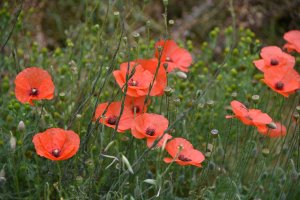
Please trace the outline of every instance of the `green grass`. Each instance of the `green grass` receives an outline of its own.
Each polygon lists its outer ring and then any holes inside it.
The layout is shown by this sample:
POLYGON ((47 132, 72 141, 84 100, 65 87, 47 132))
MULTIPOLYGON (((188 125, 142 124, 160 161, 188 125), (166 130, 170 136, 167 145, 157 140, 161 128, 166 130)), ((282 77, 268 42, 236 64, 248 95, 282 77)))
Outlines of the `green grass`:
MULTIPOLYGON (((181 46, 192 52, 194 62, 185 80, 173 74, 168 75, 169 86, 175 91, 170 96, 152 97, 148 112, 162 114, 168 118, 173 137, 183 137, 189 140, 195 147, 207 156, 202 168, 187 166, 180 166, 175 163, 168 165, 162 161, 168 154, 160 149, 148 150, 145 141, 133 138, 128 130, 123 134, 117 133, 112 129, 92 121, 95 108, 99 103, 121 100, 124 96, 112 75, 112 71, 118 68, 120 63, 139 58, 151 58, 154 53, 154 44, 159 38, 151 36, 159 34, 160 38, 167 37, 168 24, 161 19, 160 25, 165 28, 159 33, 153 31, 151 23, 142 25, 146 30, 138 38, 130 28, 135 21, 133 16, 135 5, 130 10, 130 3, 123 6, 122 1, 101 4, 93 1, 79 1, 84 6, 84 20, 76 23, 65 31, 66 37, 62 47, 51 48, 41 47, 29 22, 38 10, 32 8, 30 12, 22 11, 10 38, 0 56, 0 105, 0 168, 6 174, 0 173, 0 199, 174 199, 296 199, 300 196, 299 183, 299 121, 292 121, 292 115, 300 110, 295 109, 299 102, 299 94, 294 94, 287 99, 271 91, 267 86, 260 82, 261 74, 251 62, 258 58, 262 44, 251 30, 244 28, 228 27, 224 29, 216 28, 211 31, 206 40, 201 44, 193 41, 179 42, 181 46), (37 102, 34 107, 18 102, 14 94, 14 80, 18 72, 28 66, 38 66, 47 70, 52 76, 56 87, 55 98, 50 101, 37 102), (78 153, 69 160, 56 162, 41 157, 36 154, 32 141, 33 135, 52 127, 58 127, 72 130, 80 135, 81 143, 78 153), (234 98, 253 108, 257 108, 269 114, 274 120, 279 121, 287 127, 288 133, 286 137, 275 139, 269 138, 259 134, 254 127, 246 126, 236 119, 225 119, 226 114, 232 114, 228 107, 234 98), (19 121, 25 122, 26 130, 18 130, 19 121), (123 154, 127 159, 133 170, 133 174, 129 172, 123 154), (16 147, 12 149, 10 142, 13 136, 16 140, 16 147), (219 132, 216 138, 211 133, 214 128, 219 132), (259 101, 253 100, 252 95, 259 95, 259 101)), ((3 4, 0 12, 1 46, 9 36, 16 15, 11 4, 3 4)))

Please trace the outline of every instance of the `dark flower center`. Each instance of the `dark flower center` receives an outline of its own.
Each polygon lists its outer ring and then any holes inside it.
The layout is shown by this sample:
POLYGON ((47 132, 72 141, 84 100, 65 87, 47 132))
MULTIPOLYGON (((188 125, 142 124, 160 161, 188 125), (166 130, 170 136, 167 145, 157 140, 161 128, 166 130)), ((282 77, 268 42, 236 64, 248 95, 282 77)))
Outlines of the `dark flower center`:
POLYGON ((275 88, 278 90, 282 90, 284 86, 284 83, 280 81, 275 84, 275 88))
POLYGON ((133 106, 132 108, 132 112, 135 113, 139 113, 140 112, 140 108, 137 106, 133 106))
POLYGON ((188 158, 181 154, 181 155, 178 156, 178 159, 184 162, 187 162, 192 161, 192 160, 188 158))
POLYGON ((38 96, 39 92, 37 88, 32 88, 29 95, 32 96, 38 96))
POLYGON ((151 128, 147 128, 146 130, 146 134, 150 136, 153 136, 155 133, 155 129, 151 128))
POLYGON ((278 60, 274 59, 271 59, 270 64, 273 66, 275 66, 279 64, 278 60))
POLYGON ((128 83, 130 86, 137 86, 138 84, 138 82, 132 79, 130 79, 128 83))
POLYGON ((58 149, 53 149, 52 151, 52 155, 57 158, 58 157, 60 156, 60 152, 62 152, 58 149))
POLYGON ((107 119, 107 123, 111 125, 116 125, 118 118, 117 116, 111 116, 107 119))

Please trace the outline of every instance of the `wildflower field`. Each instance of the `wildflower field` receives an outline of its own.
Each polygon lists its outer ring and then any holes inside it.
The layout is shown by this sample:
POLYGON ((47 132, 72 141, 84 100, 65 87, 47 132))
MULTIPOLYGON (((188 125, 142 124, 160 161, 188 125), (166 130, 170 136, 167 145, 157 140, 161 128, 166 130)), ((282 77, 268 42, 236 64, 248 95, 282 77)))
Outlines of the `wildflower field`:
POLYGON ((192 1, 166 0, 159 1, 87 0, 62 1, 13 0, 1 0, 0 6, 0 199, 122 199, 126 200, 143 199, 185 199, 200 200, 204 199, 287 200, 300 199, 300 134, 299 130, 300 116, 300 30, 299 1, 287 1, 274 8, 277 18, 263 12, 274 5, 268 1, 249 4, 242 0, 192 1), (262 19, 258 13, 269 19, 261 29, 258 19, 262 19), (187 13, 178 11, 185 9, 192 7, 187 13), (283 9, 287 17, 280 17, 283 9))

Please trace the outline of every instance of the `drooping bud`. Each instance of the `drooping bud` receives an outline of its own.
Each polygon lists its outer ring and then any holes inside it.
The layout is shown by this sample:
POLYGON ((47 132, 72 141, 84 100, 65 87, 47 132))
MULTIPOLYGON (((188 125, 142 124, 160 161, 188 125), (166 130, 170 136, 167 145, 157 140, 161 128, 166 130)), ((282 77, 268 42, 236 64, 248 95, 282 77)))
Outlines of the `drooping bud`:
POLYGON ((177 71, 179 72, 176 72, 176 74, 179 78, 186 79, 187 78, 187 74, 181 71, 177 71))
POLYGON ((9 142, 9 143, 12 150, 15 150, 16 146, 16 139, 12 134, 9 142))
POLYGON ((19 123, 17 128, 19 132, 24 132, 26 127, 24 122, 21 120, 19 123))
POLYGON ((276 129, 277 127, 275 123, 274 122, 270 122, 272 123, 267 124, 267 127, 271 129, 276 129))
POLYGON ((0 172, 0 186, 2 182, 3 184, 6 180, 5 175, 5 171, 3 167, 0 172))

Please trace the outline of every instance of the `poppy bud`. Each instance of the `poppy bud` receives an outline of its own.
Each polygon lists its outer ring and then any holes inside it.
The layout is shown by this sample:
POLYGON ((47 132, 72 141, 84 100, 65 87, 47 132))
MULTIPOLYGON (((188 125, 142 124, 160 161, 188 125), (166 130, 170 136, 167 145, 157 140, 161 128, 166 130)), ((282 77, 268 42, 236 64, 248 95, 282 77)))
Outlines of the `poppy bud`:
POLYGON ((267 127, 271 129, 276 129, 277 127, 275 123, 274 122, 270 122, 272 123, 267 124, 267 127))
POLYGON ((9 142, 9 143, 12 150, 15 150, 16 146, 16 139, 12 134, 9 142))
POLYGON ((299 111, 300 111, 300 106, 296 106, 296 110, 299 111))
POLYGON ((153 185, 156 185, 157 184, 155 179, 145 179, 143 182, 153 185))
POLYGON ((187 74, 181 71, 177 71, 179 72, 176 72, 176 74, 179 78, 186 79, 187 78, 187 74))
POLYGON ((19 132, 20 131, 21 132, 25 131, 25 127, 26 129, 25 124, 23 121, 20 121, 17 128, 19 132))
POLYGON ((133 35, 132 36, 136 38, 137 38, 141 35, 139 33, 135 32, 131 34, 133 35))
POLYGON ((169 24, 172 25, 175 23, 174 20, 169 20, 169 24))
POLYGON ((114 11, 114 13, 113 13, 115 16, 119 16, 120 12, 119 14, 119 11, 114 11))
POLYGON ((168 0, 163 0, 163 2, 164 6, 168 6, 168 0))
POLYGON ((0 172, 0 184, 4 183, 6 180, 5 175, 5 171, 3 167, 0 172))

